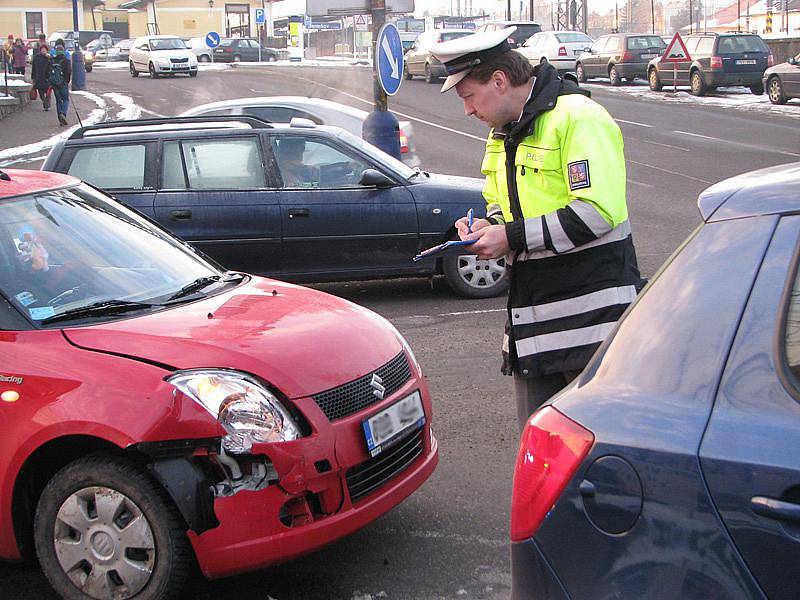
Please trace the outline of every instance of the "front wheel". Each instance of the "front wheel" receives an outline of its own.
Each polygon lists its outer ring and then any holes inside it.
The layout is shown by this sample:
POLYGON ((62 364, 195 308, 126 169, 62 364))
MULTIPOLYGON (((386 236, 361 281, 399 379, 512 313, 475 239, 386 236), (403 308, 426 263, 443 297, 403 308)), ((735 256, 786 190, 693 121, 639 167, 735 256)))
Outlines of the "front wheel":
POLYGON ((763 94, 765 90, 764 89, 763 84, 759 83, 758 84, 754 84, 749 86, 749 88, 752 94, 757 95, 761 95, 763 94))
POLYGON ((210 62, 210 56, 205 54, 203 54, 199 56, 199 62, 207 63, 210 62))
POLYGON ((446 281, 453 291, 464 297, 475 299, 495 297, 503 293, 508 289, 510 276, 507 271, 505 258, 483 260, 472 254, 456 256, 448 256, 443 259, 443 269, 446 281))
POLYGON ((776 105, 782 105, 787 102, 787 98, 784 92, 780 78, 777 76, 773 76, 768 82, 767 87, 767 91, 770 102, 776 105))
POLYGON ((93 68, 93 65, 85 65, 85 71, 88 73, 92 72, 93 68))
POLYGON ((34 537, 37 556, 44 573, 58 594, 68 600, 102 599, 106 598, 148 600, 179 597, 187 585, 193 566, 193 557, 183 523, 168 497, 143 469, 124 459, 103 455, 91 455, 71 462, 57 473, 46 486, 38 502, 34 519, 34 537))
POLYGON ((621 85, 622 80, 615 65, 612 65, 609 70, 609 77, 611 85, 616 87, 621 85))
POLYGON ((148 70, 150 75, 152 79, 158 78, 158 74, 155 68, 153 63, 149 63, 148 70))
POLYGON ((129 68, 131 76, 135 78, 138 77, 139 73, 136 69, 133 62, 131 60, 129 63, 129 68))
POLYGON ((663 87, 655 68, 651 68, 648 74, 648 81, 650 89, 657 92, 662 90, 663 87))
POLYGON ((408 68, 408 67, 407 63, 404 63, 404 78, 407 80, 411 80, 413 77, 408 68))
POLYGON ((190 77, 197 77, 198 72, 196 71, 190 71, 189 74, 190 77))
POLYGON ((581 63, 577 63, 576 66, 576 76, 579 82, 581 83, 586 82, 586 75, 583 67, 581 63))

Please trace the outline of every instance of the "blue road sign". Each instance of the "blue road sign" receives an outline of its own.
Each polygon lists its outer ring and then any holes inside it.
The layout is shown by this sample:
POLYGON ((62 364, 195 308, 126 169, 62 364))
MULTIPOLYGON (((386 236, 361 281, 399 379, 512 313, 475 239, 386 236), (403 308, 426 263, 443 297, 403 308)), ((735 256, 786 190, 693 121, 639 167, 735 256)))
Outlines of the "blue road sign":
POLYGON ((256 24, 265 24, 266 20, 265 9, 261 8, 256 8, 255 11, 255 20, 256 24))
POLYGON ((206 34, 205 41, 206 45, 210 48, 216 48, 220 43, 220 36, 217 32, 211 31, 206 34))
POLYGON ((399 32, 395 25, 387 22, 380 30, 377 38, 378 66, 378 79, 381 86, 388 96, 396 94, 400 87, 403 75, 403 50, 399 32))

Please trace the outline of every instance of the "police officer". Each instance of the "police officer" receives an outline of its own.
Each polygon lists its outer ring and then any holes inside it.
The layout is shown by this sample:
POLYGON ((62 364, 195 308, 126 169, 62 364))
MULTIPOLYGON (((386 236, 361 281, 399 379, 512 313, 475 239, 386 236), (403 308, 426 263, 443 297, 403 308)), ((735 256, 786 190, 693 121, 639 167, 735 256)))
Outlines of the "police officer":
POLYGON ((444 65, 448 75, 441 92, 454 88, 462 100, 467 116, 475 116, 491 126, 481 170, 486 177, 483 192, 487 205, 485 218, 477 220, 469 233, 465 217, 455 223, 462 239, 477 239, 470 249, 483 259, 505 257, 511 274, 506 331, 503 343, 503 373, 513 374, 519 427, 521 431, 531 413, 579 374, 641 287, 641 283, 626 205, 626 173, 621 132, 611 116, 569 77, 561 78, 549 62, 532 67, 524 56, 511 50, 507 39, 515 30, 514 26, 500 31, 484 32, 437 44, 431 51, 444 65))

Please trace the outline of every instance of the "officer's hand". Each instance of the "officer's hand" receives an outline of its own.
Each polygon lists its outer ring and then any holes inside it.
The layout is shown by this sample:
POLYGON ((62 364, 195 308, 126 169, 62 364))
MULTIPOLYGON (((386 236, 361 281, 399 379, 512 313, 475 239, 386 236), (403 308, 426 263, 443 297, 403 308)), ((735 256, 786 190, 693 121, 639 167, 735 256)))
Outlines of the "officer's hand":
MULTIPOLYGON (((462 217, 455 222, 461 241, 467 239, 470 235, 467 217, 462 217)), ((473 219, 472 230, 473 233, 491 225, 491 222, 486 219, 473 219)))
POLYGON ((468 239, 478 239, 475 243, 469 246, 470 251, 475 253, 481 259, 493 259, 502 257, 510 252, 510 246, 507 237, 505 225, 488 225, 475 232, 467 236, 468 239))

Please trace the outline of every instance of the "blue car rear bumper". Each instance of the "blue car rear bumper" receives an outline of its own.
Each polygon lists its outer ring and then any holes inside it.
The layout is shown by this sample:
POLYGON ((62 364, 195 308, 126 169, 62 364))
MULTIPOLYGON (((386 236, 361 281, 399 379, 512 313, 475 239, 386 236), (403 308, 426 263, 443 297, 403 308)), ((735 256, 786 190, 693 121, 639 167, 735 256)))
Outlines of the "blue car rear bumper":
POLYGON ((569 596, 539 547, 532 538, 523 542, 511 543, 512 596, 512 600, 571 600, 569 596))

